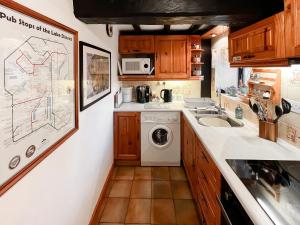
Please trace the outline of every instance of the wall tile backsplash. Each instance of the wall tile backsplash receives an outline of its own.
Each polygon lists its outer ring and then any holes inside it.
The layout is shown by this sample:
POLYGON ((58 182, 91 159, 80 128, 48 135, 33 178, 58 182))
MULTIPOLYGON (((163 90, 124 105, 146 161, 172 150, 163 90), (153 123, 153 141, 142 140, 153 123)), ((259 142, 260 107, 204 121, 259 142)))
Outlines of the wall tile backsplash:
MULTIPOLYGON (((137 86, 138 86, 143 84, 148 85, 151 87, 153 97, 154 96, 158 96, 160 95, 160 91, 165 88, 170 89, 172 89, 173 96, 173 100, 176 101, 183 101, 184 98, 196 98, 200 97, 201 93, 201 81, 141 81, 143 82, 137 81, 124 81, 121 83, 121 87, 134 87, 134 91, 137 86)), ((134 93, 133 97, 135 100, 135 90, 134 93)))

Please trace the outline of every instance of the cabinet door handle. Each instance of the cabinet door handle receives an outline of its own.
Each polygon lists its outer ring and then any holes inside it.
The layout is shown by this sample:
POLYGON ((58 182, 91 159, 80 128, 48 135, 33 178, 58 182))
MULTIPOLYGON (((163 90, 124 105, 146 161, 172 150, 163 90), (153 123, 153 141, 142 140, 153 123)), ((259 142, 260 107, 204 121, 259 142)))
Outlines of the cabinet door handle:
POLYGON ((207 161, 209 163, 208 159, 207 158, 203 152, 202 153, 202 159, 206 159, 204 160, 207 161))
POLYGON ((201 172, 203 177, 206 183, 208 184, 208 180, 206 176, 203 172, 202 170, 201 172))
POLYGON ((202 192, 201 194, 203 202, 204 201, 206 208, 208 208, 208 204, 202 192))

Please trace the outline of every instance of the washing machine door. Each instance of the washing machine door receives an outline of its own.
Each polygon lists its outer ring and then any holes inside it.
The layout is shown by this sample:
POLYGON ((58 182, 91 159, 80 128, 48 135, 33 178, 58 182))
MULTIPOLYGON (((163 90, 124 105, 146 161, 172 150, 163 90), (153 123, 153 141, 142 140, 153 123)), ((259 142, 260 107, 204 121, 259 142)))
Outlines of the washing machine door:
POLYGON ((150 130, 149 135, 149 141, 156 149, 161 150, 162 150, 166 148, 171 144, 173 140, 173 136, 172 131, 171 129, 164 125, 157 125, 150 130))

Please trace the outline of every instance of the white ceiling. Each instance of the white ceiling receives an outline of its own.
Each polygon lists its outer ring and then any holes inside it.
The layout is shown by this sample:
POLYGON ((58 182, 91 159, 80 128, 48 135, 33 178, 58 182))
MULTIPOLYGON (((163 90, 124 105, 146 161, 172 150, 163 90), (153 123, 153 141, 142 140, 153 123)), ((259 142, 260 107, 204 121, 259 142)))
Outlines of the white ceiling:
POLYGON ((143 30, 162 30, 164 27, 164 25, 140 25, 140 28, 143 30))

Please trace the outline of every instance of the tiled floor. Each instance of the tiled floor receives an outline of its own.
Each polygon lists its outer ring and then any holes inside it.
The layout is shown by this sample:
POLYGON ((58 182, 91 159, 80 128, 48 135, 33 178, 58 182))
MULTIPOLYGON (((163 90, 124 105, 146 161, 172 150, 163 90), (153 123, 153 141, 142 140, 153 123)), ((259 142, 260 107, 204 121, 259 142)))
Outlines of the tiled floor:
POLYGON ((99 225, 123 225, 127 224, 134 225, 192 225, 200 225, 195 207, 184 170, 180 167, 116 167, 113 176, 113 178, 110 183, 104 204, 99 216, 99 225))

